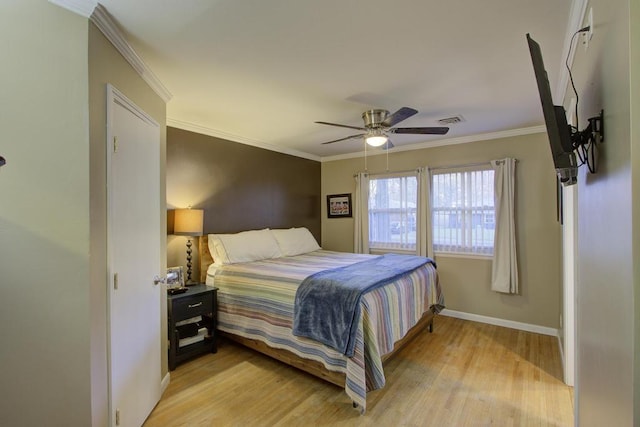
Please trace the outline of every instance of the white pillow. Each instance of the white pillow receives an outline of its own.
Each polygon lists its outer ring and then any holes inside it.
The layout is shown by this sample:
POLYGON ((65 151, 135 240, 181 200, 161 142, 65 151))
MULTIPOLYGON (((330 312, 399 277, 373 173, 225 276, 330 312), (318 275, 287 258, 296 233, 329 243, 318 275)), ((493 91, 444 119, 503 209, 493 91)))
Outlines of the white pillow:
POLYGON ((310 252, 321 249, 317 242, 311 233, 307 228, 301 227, 303 228, 279 229, 271 230, 284 256, 294 256, 310 252))
POLYGON ((269 229, 247 231, 234 234, 209 234, 209 248, 215 265, 222 265, 262 260, 281 257, 282 254, 277 242, 269 229))

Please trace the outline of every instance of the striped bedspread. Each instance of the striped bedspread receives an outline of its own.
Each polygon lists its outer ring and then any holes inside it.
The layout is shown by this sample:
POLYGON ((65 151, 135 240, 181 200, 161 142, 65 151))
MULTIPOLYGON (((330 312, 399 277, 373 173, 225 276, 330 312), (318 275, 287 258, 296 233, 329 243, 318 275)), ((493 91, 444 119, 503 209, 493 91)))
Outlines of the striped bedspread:
POLYGON ((322 270, 337 268, 369 259, 374 255, 352 254, 320 250, 301 255, 211 268, 207 275, 207 284, 218 287, 218 328, 226 332, 261 341, 275 348, 286 349, 303 358, 321 362, 328 370, 346 373, 345 393, 365 411, 366 407, 366 392, 383 387, 385 383, 381 357, 391 351, 395 342, 402 338, 432 305, 437 313, 443 306, 443 300, 434 266, 427 264, 389 284, 365 294, 361 301, 361 313, 356 334, 356 343, 353 357, 348 357, 327 346, 307 338, 294 336, 292 332, 295 295, 298 287, 305 278, 322 270))

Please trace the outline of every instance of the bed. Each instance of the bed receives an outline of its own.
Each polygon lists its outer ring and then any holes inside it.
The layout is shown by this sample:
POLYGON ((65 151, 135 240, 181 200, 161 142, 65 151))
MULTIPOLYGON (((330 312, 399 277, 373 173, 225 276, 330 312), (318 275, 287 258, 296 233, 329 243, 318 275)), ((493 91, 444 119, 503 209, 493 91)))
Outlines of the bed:
POLYGON ((307 283, 311 278, 325 274, 346 275, 349 271, 383 261, 380 256, 344 253, 322 250, 308 230, 301 228, 284 230, 253 230, 241 233, 222 235, 213 234, 200 239, 201 281, 218 288, 218 328, 222 335, 343 388, 362 414, 366 409, 366 392, 384 387, 385 381, 383 363, 407 342, 426 328, 432 329, 434 315, 444 307, 435 264, 428 259, 408 272, 396 275, 364 292, 357 301, 357 306, 350 332, 346 337, 350 343, 349 350, 301 334, 299 324, 300 318, 306 318, 297 303, 302 289, 319 289, 317 284, 307 283))

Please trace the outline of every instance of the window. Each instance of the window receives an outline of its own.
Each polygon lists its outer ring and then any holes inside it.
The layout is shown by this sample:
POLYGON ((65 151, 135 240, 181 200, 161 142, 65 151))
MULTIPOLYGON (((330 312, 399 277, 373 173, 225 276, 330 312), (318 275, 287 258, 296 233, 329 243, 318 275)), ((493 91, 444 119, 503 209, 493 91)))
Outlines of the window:
POLYGON ((418 181, 416 173, 399 175, 386 175, 382 177, 371 177, 369 183, 369 197, 368 201, 369 223, 369 246, 371 250, 402 251, 416 251, 416 226, 418 194, 418 181))
POLYGON ((448 169, 432 171, 432 207, 433 247, 435 252, 492 255, 493 251, 495 224, 494 191, 494 172, 487 164, 487 168, 463 169, 448 169))

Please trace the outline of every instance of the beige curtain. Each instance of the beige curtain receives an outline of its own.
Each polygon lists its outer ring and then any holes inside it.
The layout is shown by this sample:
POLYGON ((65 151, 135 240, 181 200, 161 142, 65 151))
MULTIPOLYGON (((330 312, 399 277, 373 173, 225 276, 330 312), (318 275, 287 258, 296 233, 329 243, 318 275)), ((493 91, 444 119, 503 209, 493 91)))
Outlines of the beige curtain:
POLYGON ((362 172, 355 175, 356 187, 353 204, 354 230, 354 253, 369 253, 369 232, 368 209, 369 185, 369 174, 362 172))
POLYGON ((431 223, 432 219, 431 210, 431 196, 430 173, 428 167, 418 168, 418 202, 417 213, 418 219, 416 227, 417 238, 416 247, 418 255, 423 256, 434 257, 433 251, 432 232, 431 223))
POLYGON ((506 158, 499 160, 492 160, 491 164, 495 172, 494 177, 495 229, 493 262, 492 267, 492 290, 504 293, 519 294, 517 257, 516 250, 516 236, 514 210, 515 206, 515 171, 516 159, 506 158))

